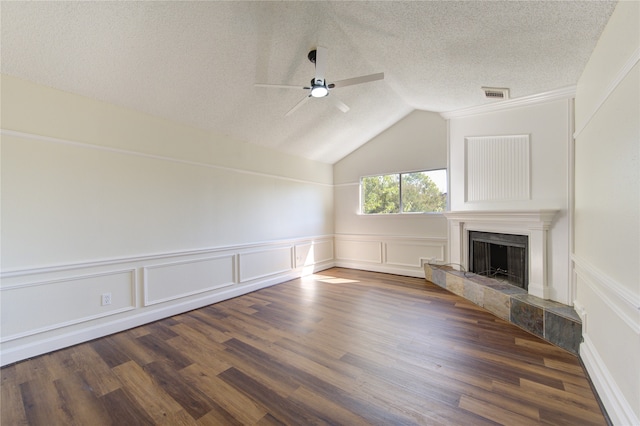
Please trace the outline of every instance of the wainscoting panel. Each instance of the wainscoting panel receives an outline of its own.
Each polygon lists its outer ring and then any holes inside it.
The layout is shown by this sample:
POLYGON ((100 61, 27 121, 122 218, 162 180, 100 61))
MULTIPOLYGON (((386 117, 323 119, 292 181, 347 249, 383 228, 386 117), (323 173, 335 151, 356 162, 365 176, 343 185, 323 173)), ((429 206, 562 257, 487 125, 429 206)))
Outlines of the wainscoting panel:
POLYGON ((216 257, 150 266, 143 268, 144 305, 147 306, 217 289, 235 284, 234 274, 235 270, 234 254, 216 257))
POLYGON ((134 268, 100 273, 70 276, 62 278, 6 286, 2 286, 2 336, 1 343, 85 322, 135 309, 136 305, 136 274, 134 268), (102 306, 102 294, 111 294, 111 304, 102 306), (24 309, 25 301, 29 301, 28 309, 24 309))
POLYGON ((430 261, 440 264, 447 263, 447 238, 394 237, 365 235, 346 235, 342 234, 335 237, 336 266, 418 277, 424 278, 424 264, 430 261))
POLYGON ((574 271, 580 283, 587 286, 597 295, 599 300, 606 304, 613 314, 617 315, 635 333, 640 336, 640 295, 631 292, 614 279, 601 271, 592 264, 579 256, 575 255, 571 255, 574 263, 574 271))
POLYGON ((393 241, 385 243, 385 258, 387 264, 404 267, 411 267, 422 268, 425 261, 429 261, 431 258, 435 262, 444 262, 445 255, 444 252, 444 246, 441 242, 435 243, 420 243, 398 242, 393 241))
POLYGON ((293 269, 293 246, 287 246, 285 247, 277 247, 247 252, 240 253, 239 258, 239 282, 245 282, 274 275, 287 272, 293 269))
POLYGON ((295 246, 295 264, 296 268, 315 265, 315 264, 334 260, 333 259, 333 241, 329 240, 323 241, 313 241, 309 243, 301 244, 295 246))
POLYGON ((583 320, 583 341, 580 347, 580 356, 609 415, 613 424, 628 425, 640 425, 640 419, 634 411, 637 401, 626 399, 625 395, 628 390, 621 387, 615 378, 628 374, 628 368, 623 366, 631 359, 638 359, 640 349, 640 296, 598 268, 592 262, 572 253, 576 278, 578 299, 574 303, 576 310, 583 320), (611 335, 624 344, 624 352, 611 350, 611 335))
POLYGON ((519 200, 530 200, 530 158, 529 135, 506 136, 470 137, 465 138, 465 150, 466 172, 465 187, 466 191, 465 202, 486 201, 519 200))
POLYGON ((0 363, 5 365, 185 312, 335 266, 333 255, 333 235, 261 242, 250 244, 157 254, 9 271, 1 273, 1 318, 0 363), (102 306, 102 294, 111 294, 111 304, 102 306), (294 250, 301 259, 294 263, 294 250))
POLYGON ((382 242, 373 240, 361 240, 337 239, 335 243, 336 253, 336 260, 342 260, 375 263, 382 263, 382 242))

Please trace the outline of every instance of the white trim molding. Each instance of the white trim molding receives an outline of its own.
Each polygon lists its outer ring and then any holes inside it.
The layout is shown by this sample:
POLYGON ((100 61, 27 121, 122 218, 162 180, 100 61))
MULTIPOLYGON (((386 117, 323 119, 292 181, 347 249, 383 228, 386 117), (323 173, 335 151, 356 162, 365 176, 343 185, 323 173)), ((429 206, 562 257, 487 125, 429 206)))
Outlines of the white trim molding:
POLYGON ((583 334, 583 342, 580 346, 580 356, 585 366, 594 385, 598 391, 598 395, 607 409, 607 413, 614 425, 640 425, 640 418, 637 417, 632 407, 618 386, 599 354, 595 346, 587 334, 583 334))
POLYGON ((605 304, 637 334, 640 335, 640 295, 632 293, 620 283, 600 270, 589 262, 577 255, 573 254, 572 259, 574 263, 574 270, 577 275, 605 304), (632 318, 628 313, 632 311, 636 318, 632 318))
POLYGON ((55 144, 67 145, 82 148, 115 153, 181 164, 218 170, 235 173, 251 175, 298 183, 311 184, 332 188, 333 184, 294 178, 244 169, 219 165, 203 162, 183 159, 160 155, 140 152, 136 151, 93 144, 46 136, 6 129, 0 129, 0 135, 28 139, 55 144))
POLYGON ((640 60, 640 48, 635 50, 609 83, 602 95, 593 106, 592 110, 588 113, 584 122, 580 123, 580 127, 574 132, 574 139, 578 139, 580 135, 589 124, 593 118, 605 103, 611 94, 615 91, 618 86, 627 76, 640 60))
POLYGON ((510 110, 514 108, 531 106, 554 101, 575 98, 576 92, 576 85, 573 85, 537 94, 499 101, 492 103, 471 107, 458 110, 439 113, 446 120, 458 118, 469 117, 489 113, 510 110))
POLYGON ((224 246, 216 246, 190 250, 176 251, 136 256, 108 258, 98 260, 65 264, 61 264, 4 271, 0 271, 0 278, 5 279, 17 277, 23 277, 28 275, 41 274, 78 269, 95 268, 113 265, 157 261, 165 259, 184 258, 201 255, 210 255, 216 253, 226 253, 232 251, 245 251, 258 250, 276 245, 299 244, 302 242, 312 242, 317 244, 325 240, 332 241, 333 235, 318 235, 296 239, 268 240, 266 241, 224 246))

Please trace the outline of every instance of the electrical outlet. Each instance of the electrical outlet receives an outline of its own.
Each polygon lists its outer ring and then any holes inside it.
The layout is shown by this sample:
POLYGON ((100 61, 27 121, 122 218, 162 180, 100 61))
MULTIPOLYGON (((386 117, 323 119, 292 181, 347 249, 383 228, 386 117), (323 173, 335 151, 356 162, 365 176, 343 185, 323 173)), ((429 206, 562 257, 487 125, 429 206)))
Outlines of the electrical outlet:
POLYGON ((112 303, 112 297, 111 293, 105 293, 101 295, 101 304, 102 306, 109 305, 112 303))

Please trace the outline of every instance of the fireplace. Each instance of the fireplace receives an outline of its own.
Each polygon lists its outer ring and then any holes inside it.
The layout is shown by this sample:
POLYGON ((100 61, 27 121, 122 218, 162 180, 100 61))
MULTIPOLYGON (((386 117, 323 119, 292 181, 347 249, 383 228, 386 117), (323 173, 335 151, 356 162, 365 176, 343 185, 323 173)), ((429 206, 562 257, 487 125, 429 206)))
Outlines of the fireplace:
POLYGON ((469 233, 476 231, 486 233, 493 233, 517 235, 524 236, 528 238, 526 261, 527 290, 529 294, 544 299, 549 299, 550 291, 548 277, 547 232, 559 210, 525 210, 503 211, 453 211, 443 213, 448 220, 449 226, 449 262, 457 269, 469 270, 470 255, 469 242, 469 233))
POLYGON ((469 271, 500 280, 519 287, 528 290, 528 237, 524 235, 518 235, 487 232, 469 231, 469 271))

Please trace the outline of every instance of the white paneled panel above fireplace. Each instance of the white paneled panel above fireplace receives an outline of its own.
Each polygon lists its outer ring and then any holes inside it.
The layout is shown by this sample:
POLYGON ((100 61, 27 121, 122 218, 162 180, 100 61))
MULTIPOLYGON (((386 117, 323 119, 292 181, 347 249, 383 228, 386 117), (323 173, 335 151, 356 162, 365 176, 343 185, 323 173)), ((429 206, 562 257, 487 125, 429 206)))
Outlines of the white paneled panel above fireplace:
POLYGON ((465 189, 465 202, 487 201, 530 200, 530 158, 529 135, 513 135, 507 136, 465 137, 465 160, 466 164, 465 189))

